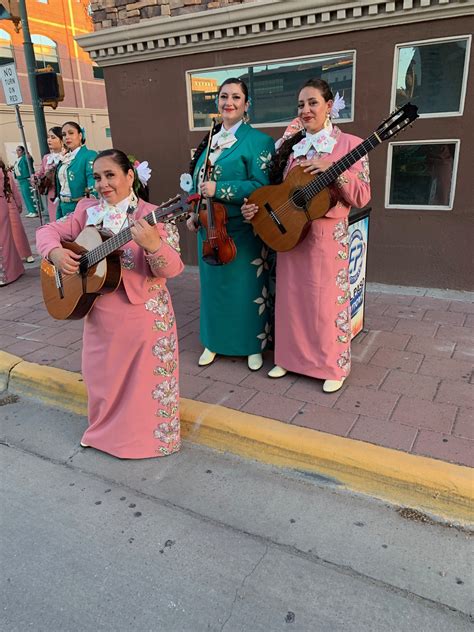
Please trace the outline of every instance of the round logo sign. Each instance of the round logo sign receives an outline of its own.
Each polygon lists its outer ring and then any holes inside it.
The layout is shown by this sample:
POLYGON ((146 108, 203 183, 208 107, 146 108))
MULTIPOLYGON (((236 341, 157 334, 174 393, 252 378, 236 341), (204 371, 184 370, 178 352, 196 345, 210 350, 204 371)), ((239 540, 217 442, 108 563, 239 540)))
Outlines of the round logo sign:
POLYGON ((366 245, 365 244, 362 233, 359 229, 355 229, 351 234, 349 252, 349 269, 350 283, 355 285, 362 269, 366 245))

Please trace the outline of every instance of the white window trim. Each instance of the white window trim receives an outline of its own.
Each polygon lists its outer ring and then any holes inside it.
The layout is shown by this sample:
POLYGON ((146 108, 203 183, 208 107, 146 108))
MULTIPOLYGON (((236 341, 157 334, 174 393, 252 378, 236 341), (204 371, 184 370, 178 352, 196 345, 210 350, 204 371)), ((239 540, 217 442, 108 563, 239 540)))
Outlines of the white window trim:
POLYGON ((463 81, 461 89, 460 102, 460 110, 452 112, 429 113, 419 114, 419 118, 440 118, 462 116, 464 112, 465 99, 467 88, 472 34, 431 39, 425 40, 419 40, 397 44, 395 45, 392 81, 390 111, 396 110, 396 87, 398 74, 399 54, 400 49, 404 47, 413 46, 428 45, 434 43, 452 42, 458 40, 467 40, 466 48, 465 63, 463 73, 463 81))
POLYGON ((453 209, 457 182, 457 176, 460 148, 460 139, 454 139, 421 140, 415 140, 395 142, 390 142, 388 148, 386 177, 385 190, 385 208, 387 209, 435 211, 450 211, 453 209), (452 180, 449 203, 447 206, 422 204, 424 205, 413 205, 389 204, 390 196, 393 150, 393 146, 406 145, 425 145, 427 144, 454 144, 455 148, 453 161, 452 180))
MULTIPOLYGON (((249 66, 313 59, 320 56, 327 56, 349 54, 353 54, 353 74, 352 97, 352 117, 333 121, 337 125, 354 122, 355 108, 356 73, 357 71, 357 51, 354 49, 341 50, 343 51, 328 52, 311 55, 252 61, 233 64, 222 66, 189 69, 185 71, 185 80, 187 99, 188 121, 189 130, 205 132, 209 131, 210 127, 194 127, 192 103, 191 75, 194 73, 218 71, 249 66)), ((249 123, 256 128, 262 128, 287 127, 293 118, 287 121, 275 123, 249 123)), ((297 96, 295 93, 295 101, 297 96)))

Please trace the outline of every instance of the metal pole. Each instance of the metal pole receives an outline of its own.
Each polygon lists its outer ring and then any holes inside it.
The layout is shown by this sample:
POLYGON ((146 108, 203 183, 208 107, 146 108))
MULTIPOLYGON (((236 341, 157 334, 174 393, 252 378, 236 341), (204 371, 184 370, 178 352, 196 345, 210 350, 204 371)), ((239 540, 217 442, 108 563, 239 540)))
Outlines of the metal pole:
POLYGON ((20 130, 21 135, 26 154, 26 160, 30 177, 30 187, 33 187, 35 198, 36 207, 38 212, 41 226, 43 224, 42 205, 38 190, 36 184, 33 184, 33 172, 29 158, 28 151, 28 147, 21 117, 19 105, 15 105, 16 116, 17 118, 17 123, 20 130))
POLYGON ((19 0, 19 9, 24 39, 24 52, 27 69, 30 90, 35 121, 40 151, 42 156, 49 152, 47 141, 47 132, 44 111, 38 96, 35 77, 36 65, 34 51, 29 29, 28 18, 25 0, 19 0))

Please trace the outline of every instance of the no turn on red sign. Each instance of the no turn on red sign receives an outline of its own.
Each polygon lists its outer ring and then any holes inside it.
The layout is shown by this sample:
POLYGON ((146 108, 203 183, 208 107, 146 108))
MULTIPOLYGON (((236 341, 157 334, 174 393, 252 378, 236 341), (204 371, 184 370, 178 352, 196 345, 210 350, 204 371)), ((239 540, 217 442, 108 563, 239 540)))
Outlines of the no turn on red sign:
POLYGON ((16 68, 14 63, 10 63, 2 66, 0 66, 0 76, 5 96, 5 101, 7 105, 17 105, 23 102, 20 89, 16 68))

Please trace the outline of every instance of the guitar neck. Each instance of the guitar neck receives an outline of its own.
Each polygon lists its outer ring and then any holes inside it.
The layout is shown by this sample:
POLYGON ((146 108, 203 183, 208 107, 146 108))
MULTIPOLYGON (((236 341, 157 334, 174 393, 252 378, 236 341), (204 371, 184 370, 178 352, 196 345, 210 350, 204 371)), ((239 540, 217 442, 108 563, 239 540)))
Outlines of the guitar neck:
POLYGON ((302 189, 306 199, 310 199, 335 181, 337 177, 350 168, 354 164, 378 145, 382 142, 375 132, 369 137, 357 146, 346 155, 335 163, 328 169, 319 174, 318 176, 302 189))
MULTIPOLYGON (((129 226, 118 233, 105 240, 104 242, 84 255, 87 262, 87 269, 93 266, 127 243, 132 240, 132 234, 129 226)), ((142 218, 151 225, 154 225, 164 217, 170 214, 170 212, 177 206, 175 205, 160 211, 159 206, 142 218)))

